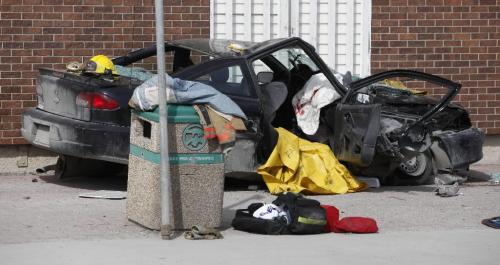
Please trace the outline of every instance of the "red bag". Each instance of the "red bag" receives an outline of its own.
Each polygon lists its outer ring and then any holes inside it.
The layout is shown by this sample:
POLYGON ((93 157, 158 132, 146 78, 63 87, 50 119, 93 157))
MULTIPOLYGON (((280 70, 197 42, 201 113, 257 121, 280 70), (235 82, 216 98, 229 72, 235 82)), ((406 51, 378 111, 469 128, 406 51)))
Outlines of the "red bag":
POLYGON ((325 211, 326 213, 327 223, 324 228, 324 231, 327 232, 334 232, 335 226, 339 221, 339 211, 336 207, 328 205, 321 205, 321 206, 325 211))
POLYGON ((334 226, 333 231, 337 233, 343 233, 347 232, 354 233, 374 233, 378 232, 378 227, 376 222, 374 219, 365 217, 344 217, 334 226))

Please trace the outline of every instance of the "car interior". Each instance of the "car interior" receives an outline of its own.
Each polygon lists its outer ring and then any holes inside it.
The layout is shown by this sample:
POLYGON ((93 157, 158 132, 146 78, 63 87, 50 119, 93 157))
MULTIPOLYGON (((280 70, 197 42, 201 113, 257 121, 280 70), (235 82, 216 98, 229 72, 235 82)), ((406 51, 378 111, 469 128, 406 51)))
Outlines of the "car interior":
MULTIPOLYGON (((312 75, 320 73, 319 67, 314 63, 300 47, 293 46, 287 47, 272 53, 266 55, 253 62, 254 70, 259 78, 260 73, 270 72, 273 75, 269 82, 273 83, 280 83, 285 91, 286 96, 280 106, 271 108, 276 112, 272 115, 269 115, 269 123, 274 127, 281 127, 286 129, 303 138, 324 143, 328 142, 328 138, 329 130, 322 121, 320 127, 315 135, 311 136, 304 134, 298 126, 296 120, 295 112, 292 104, 292 100, 296 93, 301 90, 312 75)), ((265 98, 267 87, 265 79, 263 83, 258 77, 261 88, 261 91, 265 98)), ((322 109, 322 117, 326 113, 322 109)), ((324 110, 329 109, 326 106, 324 110)), ((271 87, 277 86, 275 84, 271 87)))
MULTIPOLYGON (((262 135, 259 160, 265 160, 273 150, 278 136, 274 129, 278 127, 284 128, 303 138, 326 143, 328 141, 329 129, 322 122, 317 135, 311 136, 303 134, 296 121, 292 100, 295 94, 302 89, 311 76, 321 72, 316 64, 310 59, 305 51, 300 46, 290 46, 265 55, 257 60, 259 65, 253 69, 257 77, 262 95, 262 105, 263 119, 260 127, 262 135)), ((229 65, 198 76, 195 80, 211 86, 230 97, 237 102, 242 98, 257 98, 255 92, 249 88, 249 84, 241 70, 240 65, 229 65)), ((166 52, 173 52, 172 74, 178 72, 194 64, 192 59, 190 50, 177 47, 167 47, 166 52)), ((139 54, 130 54, 125 58, 119 58, 115 63, 126 65, 148 56, 152 56, 152 51, 145 49, 139 54)))

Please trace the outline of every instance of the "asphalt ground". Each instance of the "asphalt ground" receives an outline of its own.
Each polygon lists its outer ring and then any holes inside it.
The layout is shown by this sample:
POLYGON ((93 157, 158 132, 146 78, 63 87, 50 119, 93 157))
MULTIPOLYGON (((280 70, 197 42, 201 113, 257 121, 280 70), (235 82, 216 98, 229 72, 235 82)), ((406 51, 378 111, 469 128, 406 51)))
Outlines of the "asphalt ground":
POLYGON ((117 177, 79 178, 60 181, 51 176, 0 176, 0 264, 219 264, 226 262, 237 264, 314 264, 340 262, 351 264, 496 264, 500 258, 500 231, 480 224, 482 219, 500 215, 500 185, 493 185, 487 180, 491 172, 500 172, 500 166, 492 165, 473 166, 470 174, 471 180, 462 185, 458 196, 443 198, 435 195, 435 186, 384 187, 351 194, 312 197, 322 203, 336 206, 341 212, 341 217, 352 216, 372 217, 377 221, 380 231, 376 234, 364 235, 335 233, 303 236, 273 236, 255 235, 233 230, 229 225, 237 208, 244 208, 253 202, 270 202, 275 198, 264 189, 253 190, 254 183, 228 182, 225 189, 222 233, 225 239, 209 241, 192 241, 184 239, 180 232, 173 240, 161 241, 157 231, 148 230, 126 219, 125 200, 80 199, 79 194, 100 190, 126 190, 126 179, 117 177))

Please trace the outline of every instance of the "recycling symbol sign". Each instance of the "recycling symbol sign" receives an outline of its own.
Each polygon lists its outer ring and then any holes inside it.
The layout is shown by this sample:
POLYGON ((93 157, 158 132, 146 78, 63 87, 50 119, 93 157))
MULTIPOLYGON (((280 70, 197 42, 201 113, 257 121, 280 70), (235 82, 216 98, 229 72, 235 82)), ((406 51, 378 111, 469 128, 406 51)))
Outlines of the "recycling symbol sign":
POLYGON ((182 134, 182 140, 183 144, 188 150, 195 151, 201 150, 207 143, 207 141, 204 137, 204 132, 202 126, 198 124, 192 124, 185 127, 182 134))

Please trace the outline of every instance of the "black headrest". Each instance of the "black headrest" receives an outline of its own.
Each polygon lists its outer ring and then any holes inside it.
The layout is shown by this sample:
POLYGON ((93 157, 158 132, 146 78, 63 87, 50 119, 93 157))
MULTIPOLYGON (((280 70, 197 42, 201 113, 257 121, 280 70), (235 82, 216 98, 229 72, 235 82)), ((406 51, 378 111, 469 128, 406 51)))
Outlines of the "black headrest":
POLYGON ((227 82, 227 81, 229 77, 229 68, 226 67, 216 71, 210 73, 210 75, 211 81, 220 83, 227 82))

